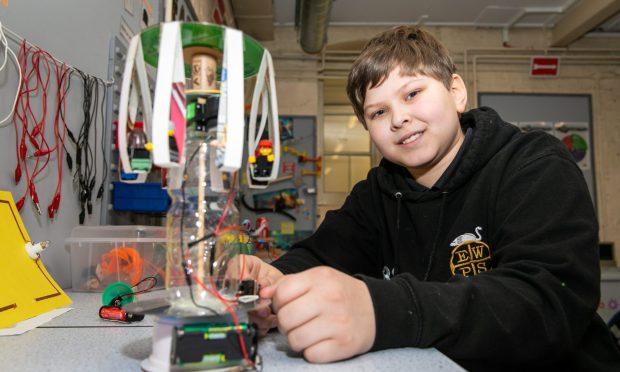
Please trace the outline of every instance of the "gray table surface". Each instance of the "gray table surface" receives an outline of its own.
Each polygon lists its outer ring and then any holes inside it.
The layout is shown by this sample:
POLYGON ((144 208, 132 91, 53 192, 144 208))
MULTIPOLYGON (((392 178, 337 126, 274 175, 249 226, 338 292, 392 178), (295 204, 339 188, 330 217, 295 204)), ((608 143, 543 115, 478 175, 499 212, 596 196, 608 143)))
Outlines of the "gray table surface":
MULTIPOLYGON (((140 371, 140 362, 150 356, 152 329, 156 317, 148 316, 141 323, 123 324, 101 320, 97 315, 101 299, 101 294, 68 292, 73 301, 72 310, 37 328, 21 335, 0 337, 0 370, 15 371, 140 371)), ((369 353, 346 361, 320 365, 307 363, 299 354, 293 352, 288 348, 286 337, 277 333, 271 333, 259 342, 259 352, 263 361, 263 371, 401 371, 462 371, 462 368, 435 349, 402 348, 369 353)))

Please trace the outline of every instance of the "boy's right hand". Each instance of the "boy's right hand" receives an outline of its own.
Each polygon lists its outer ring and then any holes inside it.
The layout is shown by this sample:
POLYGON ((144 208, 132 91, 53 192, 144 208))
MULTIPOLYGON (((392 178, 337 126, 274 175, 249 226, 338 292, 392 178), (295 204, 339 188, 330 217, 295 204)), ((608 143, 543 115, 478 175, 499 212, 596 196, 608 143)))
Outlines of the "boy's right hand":
POLYGON ((265 287, 275 283, 284 275, 279 270, 255 256, 249 255, 244 255, 244 262, 242 265, 244 269, 242 275, 243 279, 255 279, 260 287, 265 287))
MULTIPOLYGON (((256 280, 261 289, 276 283, 280 278, 284 276, 279 270, 267 263, 257 257, 248 255, 244 258, 245 260, 243 274, 243 278, 250 278, 256 280)), ((250 321, 254 323, 258 326, 260 336, 264 336, 270 329, 277 326, 276 316, 272 313, 270 305, 249 313, 250 321)))

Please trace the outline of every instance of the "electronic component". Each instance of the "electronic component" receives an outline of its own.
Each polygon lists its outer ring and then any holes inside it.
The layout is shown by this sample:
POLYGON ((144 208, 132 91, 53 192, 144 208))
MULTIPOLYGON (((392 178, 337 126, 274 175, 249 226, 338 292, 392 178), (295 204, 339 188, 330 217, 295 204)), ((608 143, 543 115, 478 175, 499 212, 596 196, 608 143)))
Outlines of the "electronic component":
POLYGON ((129 323, 143 320, 145 315, 141 314, 136 314, 130 313, 120 308, 111 306, 102 306, 99 311, 99 315, 101 319, 123 322, 129 323))
POLYGON ((243 281, 239 284, 239 288, 238 292, 239 296, 243 296, 256 295, 258 294, 258 288, 256 280, 248 279, 243 281))
MULTIPOLYGON (((221 368, 231 366, 245 365, 249 363, 253 364, 256 358, 257 350, 257 332, 253 325, 241 323, 237 326, 233 323, 207 323, 203 324, 187 324, 174 329, 171 352, 171 367, 206 369, 221 368)), ((214 320, 219 318, 213 316, 214 320)))
POLYGON ((217 122, 219 103, 219 97, 214 95, 205 98, 201 97, 196 101, 195 121, 196 125, 196 130, 205 132, 217 126, 217 122))
MULTIPOLYGON (((258 305, 258 284, 252 280, 239 281, 244 269, 232 270, 242 262, 229 260, 234 256, 249 254, 249 238, 242 234, 234 222, 238 217, 233 203, 238 171, 241 167, 245 137, 244 79, 255 76, 261 81, 258 90, 265 99, 261 108, 255 97, 252 136, 256 141, 269 138, 273 157, 269 162, 270 172, 264 172, 262 182, 265 186, 277 175, 280 137, 273 65, 269 52, 238 30, 217 25, 176 22, 167 22, 144 30, 132 43, 143 59, 157 69, 152 116, 150 152, 154 164, 166 170, 168 191, 174 195, 174 206, 168 211, 174 227, 167 232, 167 240, 176 246, 167 263, 177 271, 166 277, 166 286, 178 294, 169 302, 144 303, 140 310, 131 304, 123 305, 123 309, 138 313, 149 311, 162 315, 154 326, 152 354, 141 365, 146 371, 199 370, 228 367, 255 368, 256 360, 257 330, 247 323, 247 313, 258 305), (265 117, 256 128, 258 111, 265 117), (192 75, 190 84, 185 73, 190 71, 192 75), (181 253, 182 260, 178 262, 176 253, 181 253), (193 236, 188 243, 184 236, 193 236), (205 311, 217 315, 205 316, 205 311), (268 126, 268 135, 262 136, 268 126)), ((126 70, 122 84, 129 86, 128 80, 135 80, 132 68, 126 70)), ((129 100, 131 91, 127 88, 120 106, 138 102, 129 100)), ((122 318, 122 314, 115 310, 102 310, 105 316, 122 318)), ((131 118, 132 110, 122 108, 120 115, 131 118)), ((136 57, 139 68, 143 62, 136 57)))
POLYGON ((51 241, 42 241, 34 244, 31 242, 26 242, 25 247, 26 250, 29 256, 34 260, 36 260, 40 258, 40 253, 49 246, 50 242, 51 241))

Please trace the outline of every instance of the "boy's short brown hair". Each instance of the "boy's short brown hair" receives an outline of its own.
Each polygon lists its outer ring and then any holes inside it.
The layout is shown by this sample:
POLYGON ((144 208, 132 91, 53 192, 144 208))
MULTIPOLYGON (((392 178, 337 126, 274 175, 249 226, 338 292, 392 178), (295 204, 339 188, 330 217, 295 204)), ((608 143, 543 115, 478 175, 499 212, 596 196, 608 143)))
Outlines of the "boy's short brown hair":
POLYGON ((420 74, 432 77, 441 82, 450 90, 452 75, 457 70, 447 49, 431 34, 415 26, 397 26, 376 36, 367 43, 359 56, 354 62, 348 77, 347 88, 347 93, 356 114, 361 123, 366 127, 363 107, 367 90, 380 84, 396 66, 400 66, 402 75, 416 75, 420 74))

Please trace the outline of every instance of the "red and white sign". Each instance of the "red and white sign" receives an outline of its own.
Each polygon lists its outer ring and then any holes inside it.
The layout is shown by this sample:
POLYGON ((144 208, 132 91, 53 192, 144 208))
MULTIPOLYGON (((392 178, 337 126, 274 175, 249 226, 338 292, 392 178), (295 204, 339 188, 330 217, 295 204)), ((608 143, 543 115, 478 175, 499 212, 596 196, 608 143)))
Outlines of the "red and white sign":
POLYGON ((531 58, 530 76, 535 77, 557 77, 559 74, 559 57, 539 56, 535 56, 531 58))

